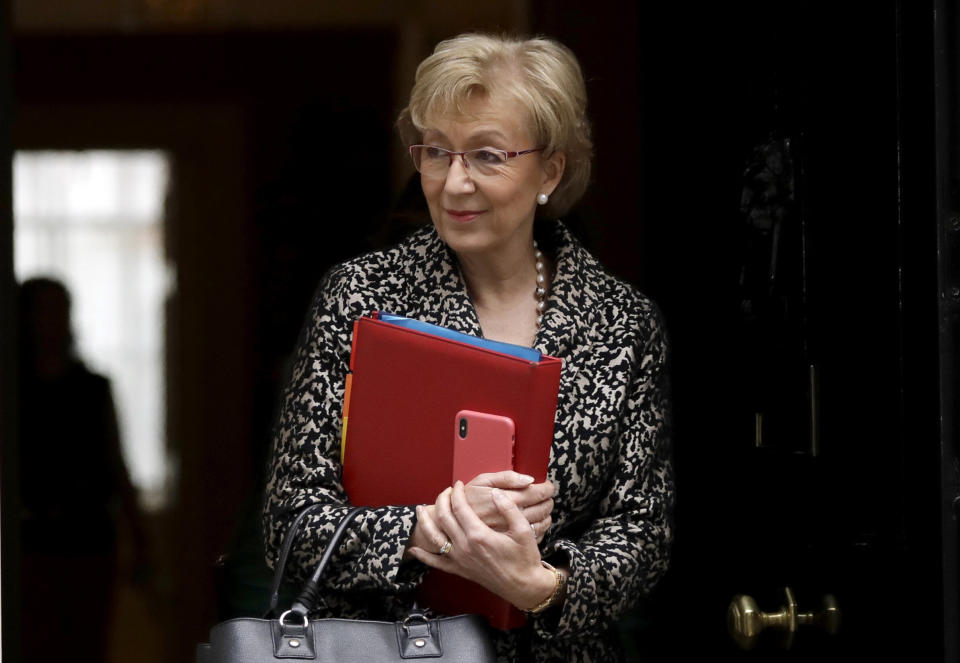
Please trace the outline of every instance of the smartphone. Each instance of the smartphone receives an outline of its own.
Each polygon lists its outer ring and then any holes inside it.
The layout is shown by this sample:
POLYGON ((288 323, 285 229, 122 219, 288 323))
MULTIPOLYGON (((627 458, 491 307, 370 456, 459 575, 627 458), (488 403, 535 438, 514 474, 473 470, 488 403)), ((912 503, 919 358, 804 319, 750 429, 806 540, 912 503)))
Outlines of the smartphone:
POLYGON ((462 410, 456 414, 455 422, 452 483, 458 480, 467 483, 479 474, 513 469, 513 457, 515 438, 515 423, 510 417, 469 410, 462 410))

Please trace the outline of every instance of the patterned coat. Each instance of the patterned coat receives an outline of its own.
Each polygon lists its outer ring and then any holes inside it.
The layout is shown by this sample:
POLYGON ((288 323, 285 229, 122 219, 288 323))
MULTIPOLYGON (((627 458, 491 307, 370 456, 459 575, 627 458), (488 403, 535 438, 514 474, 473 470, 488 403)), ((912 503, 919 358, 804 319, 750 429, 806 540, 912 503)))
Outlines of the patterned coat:
MULTIPOLYGON (((553 523, 540 546, 544 559, 569 565, 570 577, 564 606, 533 618, 525 629, 497 633, 500 661, 612 662, 623 657, 613 628, 618 617, 652 587, 667 567, 673 502, 665 332, 657 307, 633 288, 608 274, 560 222, 537 223, 537 242, 556 264, 546 312, 534 345, 544 353, 564 359, 549 472, 556 489, 553 523)), ((300 579, 316 566, 325 542, 346 510, 347 498, 340 481, 340 417, 345 375, 348 369, 353 320, 373 310, 386 310, 480 336, 481 329, 452 252, 428 226, 391 249, 362 256, 335 267, 324 278, 308 317, 275 435, 264 516, 269 565, 273 566, 283 535, 295 513, 307 504, 322 502, 329 506, 310 518, 293 551, 291 574, 300 579)), ((402 562, 402 553, 417 518, 413 506, 375 508, 358 519, 327 574, 324 614, 396 620, 412 603, 412 593, 427 568, 418 562, 402 562)))

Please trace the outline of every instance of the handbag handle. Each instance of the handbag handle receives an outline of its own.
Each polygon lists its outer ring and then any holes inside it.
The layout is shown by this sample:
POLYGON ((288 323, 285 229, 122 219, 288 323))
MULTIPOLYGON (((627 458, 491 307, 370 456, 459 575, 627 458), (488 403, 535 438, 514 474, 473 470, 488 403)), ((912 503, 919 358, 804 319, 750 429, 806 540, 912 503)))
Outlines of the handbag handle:
MULTIPOLYGON (((302 616, 307 615, 314 605, 318 595, 318 582, 329 560, 338 548, 341 540, 347 528, 356 517, 367 509, 360 507, 354 507, 345 515, 332 535, 316 569, 306 584, 300 595, 294 602, 291 610, 302 616)), ((265 617, 274 616, 279 600, 279 593, 286 565, 301 524, 310 513, 326 505, 321 503, 315 503, 302 509, 286 532, 276 567, 271 592, 270 604, 265 617)))

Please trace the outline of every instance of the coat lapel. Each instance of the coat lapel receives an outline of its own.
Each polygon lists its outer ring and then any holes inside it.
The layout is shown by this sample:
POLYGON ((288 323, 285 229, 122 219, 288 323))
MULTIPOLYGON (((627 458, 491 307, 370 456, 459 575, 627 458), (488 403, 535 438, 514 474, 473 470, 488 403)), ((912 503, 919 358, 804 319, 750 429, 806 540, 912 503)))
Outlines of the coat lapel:
MULTIPOLYGON (((481 336, 482 331, 453 252, 439 237, 432 225, 416 231, 405 243, 406 253, 402 262, 409 267, 408 282, 411 289, 407 301, 410 309, 403 314, 465 333, 481 336)), ((542 325, 535 339, 536 348, 551 356, 564 357, 585 340, 583 336, 590 317, 589 270, 601 269, 595 260, 561 222, 547 222, 538 231, 538 241, 553 249, 555 265, 555 272, 542 325)))

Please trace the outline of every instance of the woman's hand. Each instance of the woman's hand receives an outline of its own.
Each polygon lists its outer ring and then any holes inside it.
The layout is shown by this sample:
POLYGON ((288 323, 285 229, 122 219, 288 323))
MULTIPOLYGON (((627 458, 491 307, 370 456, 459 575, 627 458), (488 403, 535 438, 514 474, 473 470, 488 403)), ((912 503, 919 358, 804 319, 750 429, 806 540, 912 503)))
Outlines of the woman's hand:
POLYGON ((500 489, 505 496, 514 502, 535 532, 537 543, 541 542, 552 522, 551 515, 553 507, 554 485, 549 481, 537 484, 532 477, 512 471, 480 474, 464 486, 466 497, 475 513, 487 526, 497 531, 506 531, 508 524, 500 510, 496 508, 492 495, 493 489, 500 489))
MULTIPOLYGON (((502 532, 508 529, 507 521, 494 503, 492 493, 494 489, 499 489, 505 497, 517 505, 535 536, 537 544, 541 543, 552 522, 554 485, 549 481, 534 483, 533 477, 512 471, 480 474, 465 485, 465 493, 471 507, 479 518, 490 528, 502 532)), ((421 524, 424 510, 432 522, 436 521, 435 505, 428 505, 418 509, 418 520, 407 544, 404 559, 410 559, 409 547, 418 547, 430 552, 438 552, 447 538, 442 532, 427 534, 421 524)))
POLYGON ((408 550, 409 554, 428 566, 461 576, 477 583, 522 609, 532 608, 552 593, 555 585, 555 575, 543 567, 534 531, 516 503, 500 488, 490 488, 492 507, 506 525, 505 531, 498 531, 488 526, 479 516, 470 504, 464 484, 458 481, 453 488, 445 490, 438 498, 432 513, 427 507, 418 507, 419 525, 424 540, 432 542, 429 549, 413 544, 408 550), (445 554, 439 554, 447 540, 451 545, 445 554))

